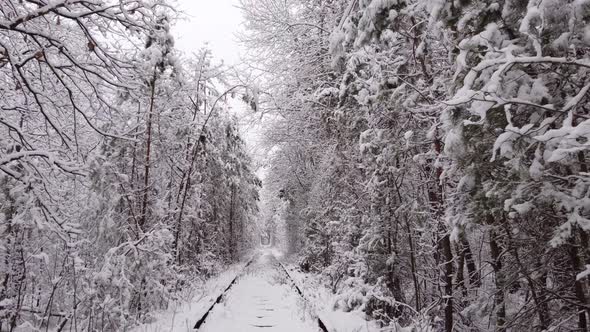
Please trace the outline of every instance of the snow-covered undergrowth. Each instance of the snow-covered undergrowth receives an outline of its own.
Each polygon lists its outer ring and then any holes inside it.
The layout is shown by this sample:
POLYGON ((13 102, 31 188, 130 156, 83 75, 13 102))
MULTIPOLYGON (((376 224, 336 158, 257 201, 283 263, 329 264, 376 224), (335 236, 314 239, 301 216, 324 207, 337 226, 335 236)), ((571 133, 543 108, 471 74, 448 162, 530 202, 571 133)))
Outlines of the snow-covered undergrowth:
MULTIPOLYGON (((367 320, 365 313, 361 310, 355 310, 346 312, 340 309, 337 304, 341 298, 341 294, 334 294, 326 285, 326 281, 321 274, 307 273, 301 271, 297 266, 293 257, 289 257, 284 260, 284 265, 290 275, 303 293, 305 298, 309 301, 313 309, 318 316, 326 325, 327 329, 342 332, 361 332, 380 331, 380 328, 373 322, 367 320)), ((283 254, 277 251, 276 256, 281 258, 283 254)))
POLYGON ((311 305, 315 314, 324 322, 329 331, 348 332, 369 332, 386 331, 407 332, 411 331, 420 332, 435 331, 427 319, 416 319, 411 325, 403 327, 395 322, 390 322, 389 326, 382 326, 364 312, 369 298, 374 295, 365 288, 369 287, 358 280, 346 280, 333 290, 329 286, 330 281, 324 273, 303 272, 297 264, 298 258, 291 256, 283 257, 283 253, 274 249, 275 256, 282 260, 284 266, 311 305))

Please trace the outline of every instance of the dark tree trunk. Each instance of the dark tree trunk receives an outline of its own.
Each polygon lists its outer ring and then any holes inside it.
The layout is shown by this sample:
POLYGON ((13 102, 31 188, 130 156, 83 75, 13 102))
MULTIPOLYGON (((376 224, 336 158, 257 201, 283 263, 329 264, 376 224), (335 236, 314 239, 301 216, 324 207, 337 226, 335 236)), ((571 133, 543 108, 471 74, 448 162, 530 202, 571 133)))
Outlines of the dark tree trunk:
POLYGON ((409 222, 406 217, 406 228, 408 241, 410 249, 410 265, 412 276, 414 288, 414 293, 416 310, 419 311, 421 310, 420 290, 420 286, 418 278, 416 262, 415 254, 414 241, 412 234, 412 231, 409 222))
POLYGON ((154 75, 150 83, 151 89, 150 106, 148 115, 147 126, 147 131, 145 163, 144 181, 143 196, 142 206, 142 210, 140 221, 138 227, 140 232, 144 232, 144 226, 147 220, 149 193, 150 162, 151 156, 152 125, 153 114, 154 110, 155 98, 156 71, 154 69, 154 75))
MULTIPOLYGON (((434 182, 428 192, 429 199, 431 207, 431 211, 438 229, 438 235, 443 237, 437 238, 437 255, 442 258, 440 273, 440 277, 441 281, 444 286, 444 300, 445 332, 452 332, 453 328, 453 256, 449 232, 443 220, 444 192, 441 182, 442 172, 442 166, 436 165, 436 160, 433 160, 434 170, 434 178, 430 180, 434 182)), ((438 157, 442 152, 442 143, 438 137, 434 141, 433 147, 438 157)))
POLYGON ((465 266, 465 253, 462 249, 461 245, 457 243, 456 247, 456 251, 458 254, 457 267, 455 279, 455 287, 462 290, 464 296, 467 296, 467 288, 465 284, 464 272, 465 266))
POLYGON ((493 229, 490 233, 490 252, 492 260, 492 266, 494 270, 496 291, 494 296, 496 311, 496 332, 502 332, 506 331, 506 320, 505 297, 505 278, 502 263, 502 251, 500 246, 498 243, 498 237, 493 229))
POLYGON ((578 303, 578 326, 579 330, 584 332, 588 332, 588 327, 586 314, 589 310, 587 307, 587 302, 585 293, 584 288, 584 284, 582 280, 576 280, 576 273, 582 270, 582 261, 579 254, 578 245, 576 244, 575 233, 573 231, 568 244, 568 252, 574 273, 574 293, 578 303))
POLYGON ((234 210, 235 190, 235 186, 233 183, 231 186, 230 213, 229 214, 229 224, 228 251, 231 262, 235 259, 234 254, 235 245, 234 242, 234 210))
POLYGON ((469 284, 470 288, 479 288, 481 285, 480 277, 477 266, 474 259, 470 244, 463 234, 460 239, 462 250, 463 255, 464 253, 465 263, 467 268, 469 280, 469 284))

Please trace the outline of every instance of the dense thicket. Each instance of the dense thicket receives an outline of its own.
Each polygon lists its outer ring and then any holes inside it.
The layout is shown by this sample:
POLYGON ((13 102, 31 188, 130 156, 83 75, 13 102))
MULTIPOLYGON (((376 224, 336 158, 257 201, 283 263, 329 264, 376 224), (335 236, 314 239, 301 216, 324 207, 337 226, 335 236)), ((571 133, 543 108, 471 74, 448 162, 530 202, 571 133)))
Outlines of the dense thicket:
POLYGON ((273 148, 266 184, 275 199, 264 208, 279 212, 280 218, 268 219, 268 226, 290 251, 301 254, 301 268, 321 272, 341 300, 334 304, 343 310, 362 310, 385 325, 438 326, 444 330, 503 331, 589 331, 590 206, 587 152, 589 136, 590 2, 586 0, 346 0, 241 0, 247 28, 243 38, 263 76, 264 90, 262 110, 274 114, 267 136, 273 148))
POLYGON ((165 1, 123 0, 92 0, 22 1, 2 0, 0 4, 0 331, 72 330, 81 331, 121 331, 147 319, 154 310, 164 308, 197 279, 214 272, 217 266, 237 259, 250 244, 251 220, 257 209, 259 181, 254 174, 235 120, 230 114, 225 92, 216 90, 225 85, 224 68, 213 64, 210 51, 202 50, 189 60, 179 59, 169 32, 170 23, 175 14, 165 1))

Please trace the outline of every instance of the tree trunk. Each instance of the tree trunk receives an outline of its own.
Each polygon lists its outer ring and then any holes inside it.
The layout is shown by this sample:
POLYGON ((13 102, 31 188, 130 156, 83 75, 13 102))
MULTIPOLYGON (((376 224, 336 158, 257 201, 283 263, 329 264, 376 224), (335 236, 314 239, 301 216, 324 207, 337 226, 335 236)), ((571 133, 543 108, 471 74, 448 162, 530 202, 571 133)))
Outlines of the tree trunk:
POLYGON ((514 242, 511 235, 511 229, 506 221, 502 223, 508 244, 507 248, 514 258, 519 268, 519 272, 527 281, 535 306, 535 311, 537 312, 541 326, 539 326, 539 330, 545 330, 550 324, 549 312, 546 301, 544 300, 545 296, 539 296, 539 292, 537 288, 537 282, 533 280, 532 273, 530 273, 520 258, 518 248, 513 245, 514 242))
MULTIPOLYGON (((582 253, 585 257, 584 261, 586 265, 590 265, 590 237, 587 231, 579 228, 581 247, 583 248, 582 253)), ((588 167, 585 159, 585 155, 584 151, 579 151, 577 155, 580 166, 580 171, 584 173, 588 173, 588 167)), ((587 283, 587 287, 590 287, 590 275, 586 279, 587 283)))
MULTIPOLYGON (((387 285, 396 302, 406 303, 405 296, 402 290, 402 284, 395 264, 387 264, 387 277, 388 275, 387 285)), ((397 238, 398 230, 397 228, 399 223, 395 222, 396 229, 394 231, 393 228, 394 218, 390 217, 387 229, 387 235, 388 257, 398 257, 397 238)), ((403 306, 396 305, 391 313, 395 318, 399 318, 403 312, 403 306)), ((390 215, 392 214, 391 207, 389 210, 390 215)))
POLYGON ((490 252, 492 260, 492 265, 495 275, 495 285, 496 291, 494 296, 496 311, 496 332, 502 332, 506 331, 506 320, 505 297, 504 293, 505 289, 505 278, 502 266, 502 258, 501 260, 502 250, 497 241, 498 237, 493 229, 490 233, 490 252))
MULTIPOLYGON (((437 225, 438 234, 443 236, 437 240, 437 246, 438 256, 442 257, 443 261, 441 265, 440 274, 440 278, 444 286, 444 300, 445 306, 444 310, 445 322, 445 332, 452 332, 453 328, 453 257, 449 232, 444 224, 443 218, 444 194, 443 187, 441 183, 442 177, 442 166, 436 165, 436 160, 432 160, 435 176, 433 185, 428 191, 429 200, 434 221, 437 225)), ((442 153, 442 143, 439 138, 435 135, 433 147, 437 157, 442 153)))
POLYGON ((445 331, 450 332, 453 330, 453 284, 452 280, 453 274, 453 258, 451 246, 450 236, 447 232, 443 237, 440 242, 441 247, 445 261, 443 264, 443 270, 444 274, 443 277, 445 293, 445 331))
MULTIPOLYGON (((130 204, 131 214, 134 215, 134 210, 137 208, 136 203, 135 190, 135 186, 137 174, 137 153, 138 137, 139 127, 137 127, 134 134, 134 138, 135 140, 133 144, 132 157, 131 173, 130 180, 130 185, 131 191, 133 195, 133 199, 130 201, 134 204, 130 204)), ((138 101, 137 118, 137 122, 139 125, 140 119, 141 105, 138 101)), ((135 217, 133 217, 133 218, 137 224, 135 217)))
POLYGON ((156 71, 154 69, 154 75, 150 83, 151 89, 150 106, 148 115, 147 126, 146 152, 145 159, 144 185, 141 217, 140 222, 138 226, 140 232, 144 232, 144 226, 146 222, 147 218, 147 214, 149 194, 149 183, 151 151, 152 129, 152 122, 155 100, 156 71))
MULTIPOLYGON (((189 167, 183 175, 177 197, 177 201, 182 194, 178 216, 175 228, 178 236, 180 231, 182 220, 191 183, 190 181, 196 160, 200 151, 201 141, 198 137, 194 144, 192 151, 192 157, 190 160, 189 167)), ((176 256, 178 249, 178 239, 176 236, 173 245, 173 249, 176 256)))
POLYGON ((455 286, 463 291, 463 296, 467 296, 467 288, 465 284, 464 272, 465 264, 465 253, 460 243, 456 245, 456 251, 458 254, 457 268, 456 272, 455 281, 455 286))
POLYGON ((481 282, 480 277, 477 266, 474 259, 470 244, 464 234, 460 238, 461 245, 465 258, 465 263, 467 268, 469 280, 469 285, 471 289, 475 288, 479 288, 481 286, 481 282))
POLYGON ((415 302, 416 310, 419 311, 421 310, 420 292, 420 286, 418 278, 417 271, 415 253, 414 242, 411 229, 410 224, 406 217, 406 228, 408 241, 410 249, 410 265, 412 276, 414 288, 415 296, 415 302))
POLYGON ((228 249, 230 260, 233 261, 234 259, 234 242, 233 244, 234 236, 234 227, 233 223, 234 215, 234 208, 235 190, 235 186, 233 183, 231 186, 230 213, 229 216, 229 228, 228 249))
POLYGON ((578 327, 580 331, 584 332, 588 332, 588 327, 586 313, 589 309, 587 307, 587 302, 585 293, 584 288, 584 284, 582 280, 576 280, 576 274, 582 270, 582 261, 579 255, 578 246, 576 243, 575 232, 572 232, 568 245, 568 253, 570 257, 571 262, 574 273, 574 291, 576 299, 579 304, 578 311, 578 327))

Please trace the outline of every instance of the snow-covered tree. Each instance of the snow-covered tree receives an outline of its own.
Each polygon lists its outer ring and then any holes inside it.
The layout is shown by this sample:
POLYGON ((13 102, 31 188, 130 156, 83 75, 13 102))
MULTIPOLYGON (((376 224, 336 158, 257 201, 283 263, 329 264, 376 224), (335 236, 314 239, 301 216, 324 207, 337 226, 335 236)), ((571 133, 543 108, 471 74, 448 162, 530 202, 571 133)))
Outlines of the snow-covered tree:
POLYGON ((269 95, 262 108, 279 119, 267 131, 277 150, 272 155, 269 179, 285 202, 283 217, 289 238, 296 242, 303 268, 321 272, 335 291, 343 293, 343 301, 337 304, 345 310, 361 308, 372 318, 387 324, 409 325, 418 318, 445 329, 501 330, 588 329, 588 253, 586 137, 589 3, 585 1, 470 1, 374 0, 337 2, 296 0, 284 2, 256 1, 243 2, 247 19, 245 43, 264 58, 253 67, 261 68, 269 95))
POLYGON ((0 5, 0 220, 0 330, 124 330, 149 319, 155 310, 162 309, 196 278, 210 275, 222 264, 236 259, 247 246, 253 217, 256 212, 259 186, 225 98, 220 92, 226 83, 221 66, 213 65, 210 52, 204 49, 192 60, 184 60, 175 49, 169 29, 176 14, 166 1, 68 1, 3 1, 0 5), (228 224, 240 231, 223 243, 216 241, 228 224), (234 206, 223 198, 230 196, 229 185, 219 186, 219 180, 236 183, 234 206), (234 211, 231 220, 225 213, 215 220, 208 212, 211 205, 222 211, 234 211), (217 234, 205 234, 207 224, 219 229, 217 234), (217 196, 205 188, 222 188, 217 196))

